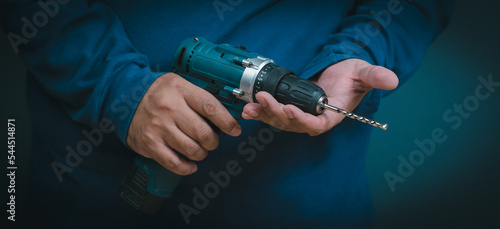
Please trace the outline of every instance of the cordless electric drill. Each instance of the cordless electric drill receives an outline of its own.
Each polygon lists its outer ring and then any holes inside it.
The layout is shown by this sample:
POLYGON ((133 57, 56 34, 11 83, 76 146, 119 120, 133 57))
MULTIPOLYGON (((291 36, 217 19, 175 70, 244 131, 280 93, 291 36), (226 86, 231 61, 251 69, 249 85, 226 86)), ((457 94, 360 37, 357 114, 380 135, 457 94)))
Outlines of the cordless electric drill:
MULTIPOLYGON (((175 51, 173 67, 173 71, 195 85, 208 91, 224 105, 233 117, 240 120, 243 108, 246 103, 257 102, 255 95, 260 91, 265 91, 271 94, 279 102, 283 104, 292 104, 305 112, 315 115, 321 114, 326 108, 354 119, 383 129, 387 129, 387 124, 382 124, 354 114, 328 104, 327 96, 319 86, 307 80, 299 78, 291 71, 275 64, 272 59, 263 57, 256 53, 248 52, 244 47, 225 44, 217 45, 210 42, 203 38, 191 38, 183 41, 175 51)), ((153 160, 139 156, 134 161, 133 168, 119 190, 121 197, 140 211, 153 214, 159 211, 168 197, 172 196, 182 177, 166 169, 153 160)))

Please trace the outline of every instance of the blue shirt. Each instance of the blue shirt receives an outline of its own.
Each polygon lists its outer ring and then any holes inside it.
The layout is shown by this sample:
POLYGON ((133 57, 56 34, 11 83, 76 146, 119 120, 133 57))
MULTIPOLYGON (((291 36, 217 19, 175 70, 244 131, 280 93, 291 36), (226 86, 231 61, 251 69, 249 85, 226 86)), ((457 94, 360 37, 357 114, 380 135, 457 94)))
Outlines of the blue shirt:
MULTIPOLYGON (((373 223, 374 215, 367 183, 364 159, 372 127, 347 119, 327 133, 315 137, 277 130, 257 121, 240 121, 243 132, 240 137, 220 136, 220 146, 200 163, 197 173, 185 177, 160 214, 153 216, 143 214, 129 206, 119 197, 117 189, 130 168, 135 154, 125 144, 127 131, 137 105, 151 83, 162 73, 171 71, 173 52, 182 40, 189 37, 202 36, 213 42, 245 46, 249 50, 274 59, 277 64, 294 71, 302 78, 311 77, 330 65, 348 58, 357 58, 394 70, 402 83, 416 70, 431 42, 445 26, 451 14, 450 2, 429 0, 413 1, 202 1, 69 1, 65 0, 42 2, 12 0, 2 1, 0 19, 9 39, 28 67, 28 99, 34 136, 30 167, 33 195, 33 222, 37 225, 48 225, 52 227, 140 227, 159 226, 172 228, 205 227, 254 228, 260 227, 363 228, 373 223), (225 180, 223 174, 230 174, 229 179, 225 180)), ((354 111, 369 118, 375 113, 384 91, 372 90, 354 111)))

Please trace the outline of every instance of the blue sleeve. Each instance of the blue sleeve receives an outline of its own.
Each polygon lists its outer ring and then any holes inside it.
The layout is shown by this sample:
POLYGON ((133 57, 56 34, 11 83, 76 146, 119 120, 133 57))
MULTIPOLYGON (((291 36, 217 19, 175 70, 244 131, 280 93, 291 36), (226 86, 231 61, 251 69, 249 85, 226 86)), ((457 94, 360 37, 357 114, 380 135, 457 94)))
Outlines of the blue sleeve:
POLYGON ((76 0, 39 1, 24 1, 15 0, 1 2, 1 12, 0 21, 14 49, 21 57, 27 66, 28 70, 40 84, 46 92, 54 98, 76 122, 86 124, 94 128, 98 128, 100 122, 105 119, 110 120, 119 138, 125 143, 129 125, 134 112, 143 95, 150 85, 158 76, 150 71, 148 59, 137 51, 129 40, 118 17, 113 11, 103 4, 76 0))
MULTIPOLYGON (((339 31, 329 36, 326 43, 319 54, 305 67, 304 77, 311 77, 331 65, 340 61, 351 58, 356 58, 364 60, 372 64, 383 66, 395 72, 398 76, 401 84, 405 82, 420 64, 428 48, 437 35, 444 30, 451 17, 454 0, 369 0, 367 1, 358 1, 352 15, 346 18, 342 23, 339 31)), ((380 98, 387 92, 380 90, 372 90, 357 109, 361 109, 360 113, 372 113, 377 109, 380 98)))

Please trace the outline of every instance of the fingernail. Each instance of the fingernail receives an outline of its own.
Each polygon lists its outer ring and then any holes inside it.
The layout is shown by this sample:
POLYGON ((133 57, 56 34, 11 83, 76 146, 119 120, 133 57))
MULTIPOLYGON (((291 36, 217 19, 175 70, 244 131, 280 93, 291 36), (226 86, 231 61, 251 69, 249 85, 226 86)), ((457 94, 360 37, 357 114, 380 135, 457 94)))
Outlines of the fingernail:
POLYGON ((264 107, 267 107, 268 105, 266 99, 262 99, 261 101, 258 102, 264 107))
POLYGON ((247 114, 252 117, 257 118, 259 114, 256 110, 250 110, 247 114))
POLYGON ((197 170, 198 169, 196 165, 194 166, 193 167, 193 168, 191 172, 191 174, 195 173, 197 170))
POLYGON ((293 119, 294 117, 292 111, 289 109, 284 109, 285 114, 287 115, 289 119, 293 119))
POLYGON ((241 127, 237 126, 233 128, 230 133, 231 136, 238 136, 241 132, 241 127))

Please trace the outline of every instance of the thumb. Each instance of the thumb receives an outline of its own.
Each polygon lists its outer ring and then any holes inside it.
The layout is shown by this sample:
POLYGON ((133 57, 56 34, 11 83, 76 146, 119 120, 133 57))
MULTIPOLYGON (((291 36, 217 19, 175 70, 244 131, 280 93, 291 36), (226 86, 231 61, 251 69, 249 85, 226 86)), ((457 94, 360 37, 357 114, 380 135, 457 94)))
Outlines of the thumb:
POLYGON ((398 78, 394 72, 384 67, 371 65, 366 65, 360 69, 358 75, 360 80, 365 87, 375 88, 379 89, 388 90, 392 90, 396 88, 399 82, 398 78))

